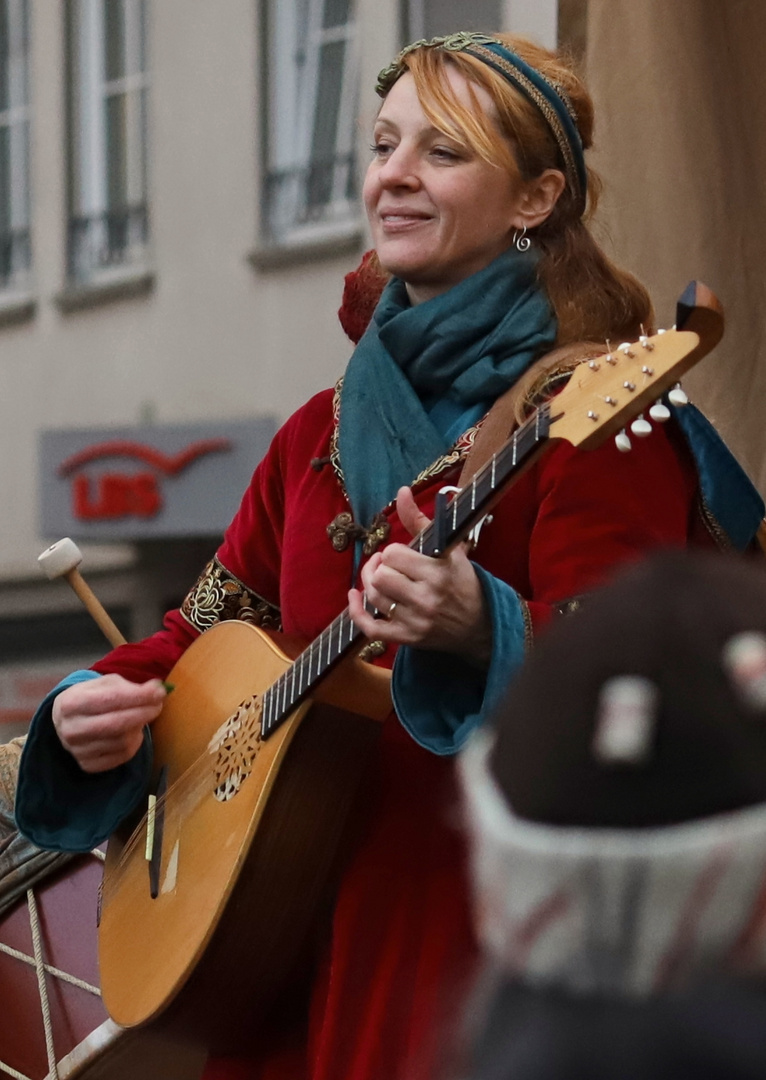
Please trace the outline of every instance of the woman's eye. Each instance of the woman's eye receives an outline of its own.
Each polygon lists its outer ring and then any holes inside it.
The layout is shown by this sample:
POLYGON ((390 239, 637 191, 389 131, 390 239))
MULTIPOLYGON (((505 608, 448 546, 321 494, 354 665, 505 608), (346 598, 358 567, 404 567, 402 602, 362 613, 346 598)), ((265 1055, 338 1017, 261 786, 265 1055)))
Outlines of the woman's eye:
POLYGON ((382 157, 386 156, 392 149, 391 145, 381 142, 375 142, 370 147, 370 149, 375 156, 382 157))
POLYGON ((460 156, 458 152, 450 148, 441 146, 439 147, 434 147, 431 152, 433 156, 440 160, 447 162, 450 162, 459 160, 460 156))

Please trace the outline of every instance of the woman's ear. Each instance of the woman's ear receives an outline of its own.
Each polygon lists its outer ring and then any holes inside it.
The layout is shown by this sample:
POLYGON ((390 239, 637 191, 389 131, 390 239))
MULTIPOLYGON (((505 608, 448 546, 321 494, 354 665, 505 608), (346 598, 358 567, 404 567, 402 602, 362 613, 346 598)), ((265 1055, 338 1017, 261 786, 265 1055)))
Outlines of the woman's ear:
POLYGON ((513 228, 519 228, 533 229, 547 219, 566 186, 565 175, 558 169, 547 169, 537 177, 525 183, 516 206, 512 220, 513 228))

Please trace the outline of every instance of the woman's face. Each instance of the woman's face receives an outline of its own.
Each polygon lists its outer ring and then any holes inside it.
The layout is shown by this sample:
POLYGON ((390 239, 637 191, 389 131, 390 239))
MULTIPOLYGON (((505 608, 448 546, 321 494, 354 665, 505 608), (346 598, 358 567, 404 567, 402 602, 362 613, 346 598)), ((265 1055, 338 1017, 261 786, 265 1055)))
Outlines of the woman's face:
MULTIPOLYGON (((440 294, 488 264, 511 245, 514 230, 524 223, 518 212, 523 184, 501 167, 494 166, 434 128, 422 110, 412 75, 407 72, 395 83, 381 107, 374 128, 374 158, 367 171, 363 193, 374 243, 383 268, 406 281, 412 303, 418 303, 440 294)), ((470 105, 466 78, 449 66, 446 73, 459 98, 470 105)), ((473 91, 488 114, 495 108, 487 91, 474 84, 473 91)))

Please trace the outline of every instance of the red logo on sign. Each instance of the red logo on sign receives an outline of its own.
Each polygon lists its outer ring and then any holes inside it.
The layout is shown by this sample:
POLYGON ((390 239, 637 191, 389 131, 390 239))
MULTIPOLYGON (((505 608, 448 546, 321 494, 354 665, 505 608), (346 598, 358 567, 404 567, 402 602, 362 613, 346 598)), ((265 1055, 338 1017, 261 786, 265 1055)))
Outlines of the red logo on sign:
POLYGON ((105 472, 93 478, 76 471, 86 464, 112 457, 128 457, 137 459, 151 465, 160 473, 170 476, 177 475, 202 456, 231 449, 231 441, 223 438, 196 441, 175 455, 169 455, 141 443, 124 440, 115 440, 90 447, 70 457, 59 466, 58 473, 63 476, 75 473, 72 483, 72 513, 77 520, 112 520, 129 516, 148 518, 155 516, 164 504, 156 473, 146 469, 130 474, 123 472, 105 472))

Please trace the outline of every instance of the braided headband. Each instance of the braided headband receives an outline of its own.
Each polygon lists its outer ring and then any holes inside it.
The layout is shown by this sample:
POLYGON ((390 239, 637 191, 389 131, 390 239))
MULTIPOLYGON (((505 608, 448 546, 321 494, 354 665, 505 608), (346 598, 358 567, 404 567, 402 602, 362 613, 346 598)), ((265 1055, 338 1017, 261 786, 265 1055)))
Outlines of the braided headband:
POLYGON ((388 67, 381 71, 376 88, 378 95, 385 97, 393 85, 406 70, 403 61, 408 54, 421 48, 437 48, 451 52, 464 52, 476 57, 501 74, 538 108, 554 137, 564 163, 567 181, 583 212, 585 205, 587 178, 582 142, 576 123, 576 115, 568 96, 562 87, 553 83, 498 40, 479 33, 460 32, 448 36, 418 41, 406 47, 388 67))

